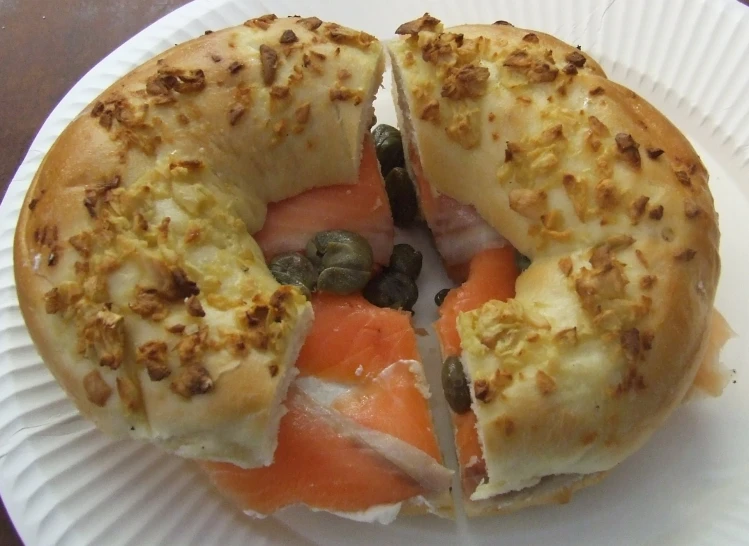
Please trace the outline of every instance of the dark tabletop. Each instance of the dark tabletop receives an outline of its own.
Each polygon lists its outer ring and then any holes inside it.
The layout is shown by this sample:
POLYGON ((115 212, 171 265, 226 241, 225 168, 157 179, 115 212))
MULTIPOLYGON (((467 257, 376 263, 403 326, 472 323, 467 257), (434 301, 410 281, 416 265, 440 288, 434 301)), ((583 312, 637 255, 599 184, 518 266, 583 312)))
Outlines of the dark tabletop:
MULTIPOLYGON (((167 13, 185 4, 190 0, 0 0, 0 198, 4 195, 12 177, 26 153, 33 138, 52 109, 72 86, 92 67, 110 52, 136 33, 167 13)), ((0 546, 18 546, 22 544, 15 532, 3 508, 0 512, 0 546)))

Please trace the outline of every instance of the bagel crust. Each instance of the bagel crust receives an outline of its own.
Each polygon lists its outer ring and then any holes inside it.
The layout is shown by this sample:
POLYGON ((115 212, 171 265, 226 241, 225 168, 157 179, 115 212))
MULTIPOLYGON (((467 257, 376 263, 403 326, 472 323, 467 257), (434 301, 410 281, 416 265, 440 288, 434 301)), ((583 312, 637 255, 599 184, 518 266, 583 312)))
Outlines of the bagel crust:
POLYGON ((481 216, 533 262, 517 281, 515 300, 490 302, 458 317, 463 363, 469 379, 488 476, 472 495, 476 512, 513 509, 505 495, 547 483, 540 498, 520 494, 509 497, 523 506, 555 500, 553 476, 580 476, 573 487, 564 482, 557 491, 569 491, 593 482, 640 447, 679 404, 692 383, 703 354, 720 270, 718 221, 704 165, 685 137, 657 110, 633 92, 608 80, 591 56, 547 35, 502 24, 465 26, 443 30, 438 21, 426 17, 398 29, 404 36, 389 45, 404 138, 418 153, 424 173, 433 190, 475 207, 481 216))
POLYGON ((276 283, 251 235, 263 226, 267 204, 318 186, 357 182, 362 139, 371 119, 371 105, 384 68, 381 45, 369 35, 312 17, 279 19, 269 14, 179 45, 140 66, 109 88, 68 126, 46 156, 29 189, 15 234, 15 275, 21 310, 42 359, 83 414, 109 435, 141 438, 183 456, 230 462, 246 467, 271 463, 284 395, 294 373, 294 363, 312 317, 311 306, 297 289, 276 283))

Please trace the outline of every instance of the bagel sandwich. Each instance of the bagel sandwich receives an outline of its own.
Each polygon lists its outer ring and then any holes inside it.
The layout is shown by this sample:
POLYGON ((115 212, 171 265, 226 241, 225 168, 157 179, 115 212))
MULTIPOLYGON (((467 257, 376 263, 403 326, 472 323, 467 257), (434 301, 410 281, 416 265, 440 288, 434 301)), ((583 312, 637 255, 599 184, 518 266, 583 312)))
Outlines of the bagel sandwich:
POLYGON ((709 329, 720 271, 718 219, 703 163, 686 138, 664 115, 634 92, 611 81, 590 55, 553 37, 500 22, 493 25, 467 25, 445 29, 439 20, 427 14, 398 28, 398 38, 387 44, 393 68, 393 92, 409 170, 422 199, 443 195, 473 210, 532 263, 517 279, 513 298, 489 301, 475 309, 458 314, 454 324, 460 343, 459 356, 470 391, 470 407, 463 409, 476 425, 455 435, 476 435, 481 457, 470 462, 475 474, 462 467, 465 507, 469 516, 505 512, 533 505, 567 501, 575 490, 600 481, 611 469, 638 450, 658 430, 690 390, 708 345, 709 329))
POLYGON ((370 35, 313 17, 278 18, 268 15, 188 41, 159 55, 118 80, 69 124, 46 155, 31 184, 16 229, 14 247, 15 277, 21 312, 41 358, 83 415, 111 436, 142 439, 183 457, 229 462, 244 468, 269 465, 273 458, 286 390, 296 374, 294 363, 313 319, 311 305, 297 287, 280 285, 270 273, 253 234, 263 227, 267 205, 322 185, 356 183, 364 143, 373 115, 372 104, 385 67, 382 45, 370 35))

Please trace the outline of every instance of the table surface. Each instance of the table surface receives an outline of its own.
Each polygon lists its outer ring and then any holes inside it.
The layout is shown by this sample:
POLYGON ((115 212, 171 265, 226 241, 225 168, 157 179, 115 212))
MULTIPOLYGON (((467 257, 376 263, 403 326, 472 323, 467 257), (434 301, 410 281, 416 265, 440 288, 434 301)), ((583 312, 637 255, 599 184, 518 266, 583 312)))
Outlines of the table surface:
MULTIPOLYGON (((0 199, 4 195, 12 177, 24 157, 33 138, 50 112, 69 89, 95 64, 133 35, 164 15, 185 4, 187 0, 77 0, 0 0, 0 93, 3 98, 0 110, 0 199)), ((0 546, 18 546, 22 545, 3 507, 0 511, 0 546)), ((749 0, 738 0, 746 4, 749 0)))

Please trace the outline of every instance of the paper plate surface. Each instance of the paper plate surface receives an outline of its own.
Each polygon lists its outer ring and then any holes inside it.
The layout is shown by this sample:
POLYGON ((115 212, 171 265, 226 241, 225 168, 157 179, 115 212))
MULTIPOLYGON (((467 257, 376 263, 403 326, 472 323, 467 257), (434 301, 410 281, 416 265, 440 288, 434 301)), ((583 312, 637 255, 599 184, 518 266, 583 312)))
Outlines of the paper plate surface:
MULTIPOLYGON (((30 545, 136 544, 223 545, 402 544, 417 545, 492 544, 513 545, 565 544, 724 545, 749 543, 749 378, 744 370, 749 353, 749 119, 749 9, 734 0, 457 0, 380 0, 371 3, 348 0, 213 0, 190 3, 149 27, 106 58, 71 90, 46 121, 15 177, 0 208, 0 492, 23 540, 30 545), (133 442, 112 442, 80 417, 41 362, 29 338, 18 308, 12 269, 12 237, 24 194, 46 151, 71 119, 106 87, 139 64, 176 43, 265 13, 314 15, 388 38, 399 24, 427 11, 450 25, 504 19, 518 26, 549 32, 573 44, 579 44, 602 64, 610 78, 630 87, 660 108, 691 139, 711 173, 711 186, 720 216, 723 271, 716 304, 738 335, 726 347, 722 356, 734 379, 720 399, 698 401, 682 407, 642 450, 617 468, 602 484, 578 494, 569 505, 528 510, 515 515, 469 521, 449 521, 425 517, 405 518, 388 527, 355 523, 297 508, 263 521, 252 521, 220 498, 191 464, 133 442)), ((426 251, 416 326, 427 327, 437 317, 431 296, 448 283, 424 233, 400 234, 426 251)), ((446 404, 436 395, 431 399, 448 462, 454 465, 446 404)), ((438 385, 439 356, 434 339, 421 338, 422 352, 433 385, 438 385)), ((389 89, 382 90, 376 104, 379 122, 396 122, 389 89)))

